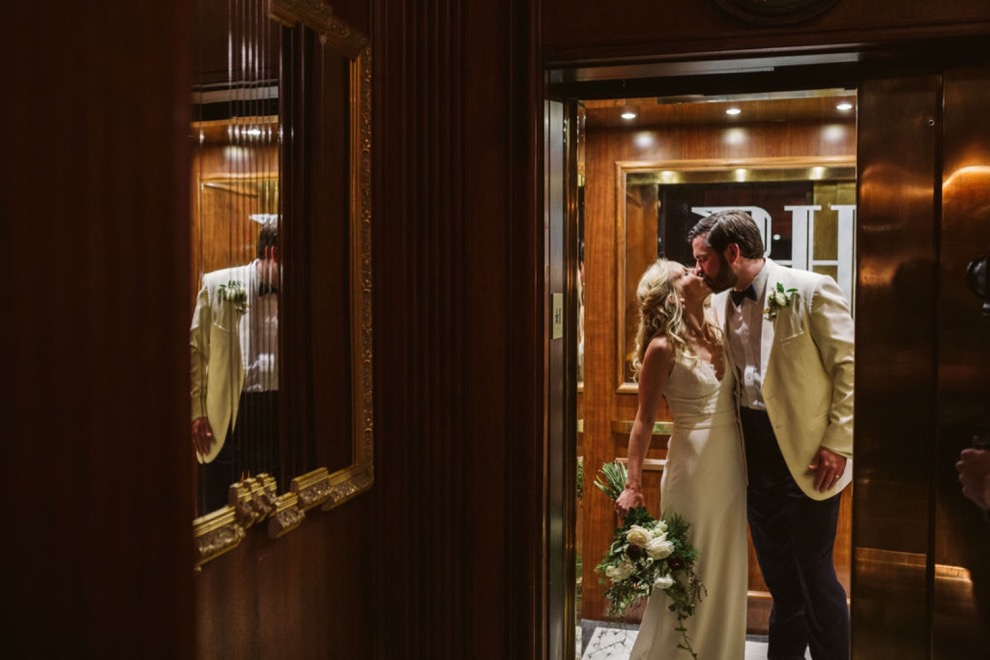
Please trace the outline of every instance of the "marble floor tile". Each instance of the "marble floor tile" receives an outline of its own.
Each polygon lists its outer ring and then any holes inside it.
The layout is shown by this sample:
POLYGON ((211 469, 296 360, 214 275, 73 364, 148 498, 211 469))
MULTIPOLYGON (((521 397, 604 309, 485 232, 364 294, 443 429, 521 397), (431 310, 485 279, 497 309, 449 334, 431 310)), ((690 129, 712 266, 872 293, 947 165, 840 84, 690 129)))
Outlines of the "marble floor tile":
MULTIPOLYGON (((635 627, 619 627, 606 624, 595 627, 588 640, 583 654, 580 653, 582 628, 578 627, 578 635, 576 647, 579 651, 578 657, 582 660, 627 660, 638 632, 635 627)), ((767 644, 763 641, 747 640, 744 660, 766 660, 767 654, 767 644)), ((683 660, 678 657, 671 657, 669 660, 683 660)), ((810 660, 810 652, 805 656, 810 660)))
POLYGON ((627 660, 638 631, 634 629, 599 626, 594 631, 582 656, 582 660, 627 660))

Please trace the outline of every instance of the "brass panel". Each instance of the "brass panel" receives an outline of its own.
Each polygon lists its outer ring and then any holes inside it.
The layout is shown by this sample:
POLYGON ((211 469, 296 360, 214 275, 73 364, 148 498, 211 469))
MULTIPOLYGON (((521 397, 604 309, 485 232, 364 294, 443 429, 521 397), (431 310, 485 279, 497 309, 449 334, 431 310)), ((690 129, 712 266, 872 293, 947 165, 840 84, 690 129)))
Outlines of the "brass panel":
POLYGON ((866 81, 859 90, 858 197, 856 323, 856 438, 854 471, 856 502, 853 514, 854 553, 852 615, 853 657, 872 660, 879 657, 928 658, 929 618, 926 559, 930 535, 930 466, 936 414, 930 404, 935 388, 934 356, 936 232, 935 203, 939 80, 936 76, 866 81), (908 565, 892 565, 882 558, 901 555, 917 559, 908 565))
POLYGON ((938 421, 934 479, 935 491, 935 530, 934 560, 936 564, 960 567, 957 575, 934 581, 933 658, 986 658, 990 653, 986 632, 990 626, 990 529, 976 505, 962 497, 954 465, 962 448, 969 446, 973 433, 990 430, 990 318, 982 316, 982 301, 966 287, 966 269, 969 262, 986 254, 990 245, 990 124, 986 119, 990 109, 990 67, 947 72, 943 84, 943 149, 941 251, 939 267, 938 318, 938 421))

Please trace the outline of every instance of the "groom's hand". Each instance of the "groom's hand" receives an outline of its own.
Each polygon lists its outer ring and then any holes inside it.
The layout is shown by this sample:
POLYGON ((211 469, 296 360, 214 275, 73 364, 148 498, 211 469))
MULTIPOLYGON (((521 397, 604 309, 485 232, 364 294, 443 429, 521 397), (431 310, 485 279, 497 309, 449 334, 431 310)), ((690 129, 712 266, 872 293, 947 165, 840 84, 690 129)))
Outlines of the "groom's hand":
POLYGON ((814 487, 820 492, 824 492, 834 487, 845 471, 846 465, 846 458, 821 446, 808 468, 816 473, 814 487))
POLYGON ((192 420, 191 426, 192 436, 192 442, 196 453, 200 456, 207 456, 215 439, 211 426, 207 417, 203 416, 192 420))

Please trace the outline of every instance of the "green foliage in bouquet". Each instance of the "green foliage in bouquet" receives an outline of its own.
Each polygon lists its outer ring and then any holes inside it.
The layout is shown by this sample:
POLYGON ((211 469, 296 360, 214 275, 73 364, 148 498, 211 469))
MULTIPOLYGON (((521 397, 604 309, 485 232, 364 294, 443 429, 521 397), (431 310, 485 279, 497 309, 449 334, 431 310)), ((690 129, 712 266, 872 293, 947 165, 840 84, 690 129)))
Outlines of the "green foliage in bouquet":
MULTIPOLYGON (((624 518, 622 526, 616 529, 610 549, 595 570, 609 582, 605 595, 609 603, 608 616, 619 617, 652 593, 656 587, 665 592, 669 601, 669 608, 677 617, 677 631, 681 633, 682 642, 676 645, 698 659, 689 641, 685 623, 705 594, 705 589, 694 571, 699 552, 686 540, 690 524, 676 513, 662 519, 654 519, 643 507, 630 510, 624 518)), ((624 491, 627 474, 625 466, 616 460, 602 466, 594 484, 614 501, 624 491)))

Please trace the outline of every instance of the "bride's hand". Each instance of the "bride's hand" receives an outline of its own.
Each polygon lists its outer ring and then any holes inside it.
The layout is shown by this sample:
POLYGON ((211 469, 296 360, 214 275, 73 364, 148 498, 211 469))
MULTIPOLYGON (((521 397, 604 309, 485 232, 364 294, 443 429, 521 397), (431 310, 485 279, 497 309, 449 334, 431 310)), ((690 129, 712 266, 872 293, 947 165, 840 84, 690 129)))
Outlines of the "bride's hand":
POLYGON ((621 516, 625 516, 629 510, 645 506, 645 500, 639 489, 631 488, 627 487, 619 496, 615 502, 615 512, 621 516))

